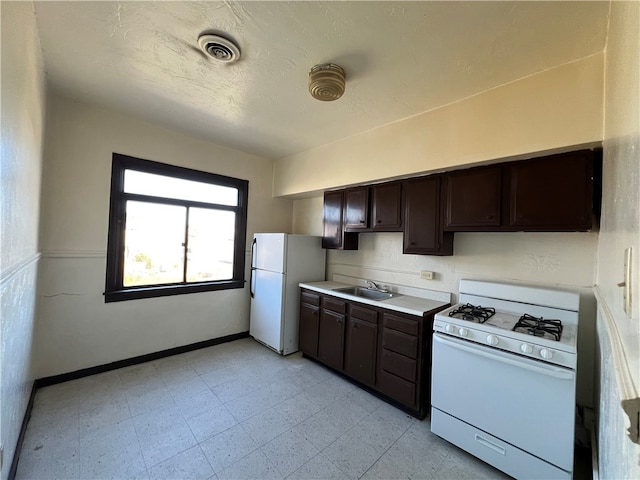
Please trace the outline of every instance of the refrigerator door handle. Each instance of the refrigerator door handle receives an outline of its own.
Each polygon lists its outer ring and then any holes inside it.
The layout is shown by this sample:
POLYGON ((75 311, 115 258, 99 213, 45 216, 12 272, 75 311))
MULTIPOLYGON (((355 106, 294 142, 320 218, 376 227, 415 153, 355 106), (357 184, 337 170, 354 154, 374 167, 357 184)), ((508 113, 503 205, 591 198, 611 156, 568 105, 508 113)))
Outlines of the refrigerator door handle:
POLYGON ((257 238, 254 237, 252 242, 251 249, 251 267, 252 269, 256 267, 256 263, 255 261, 257 249, 256 250, 257 244, 257 238))
POLYGON ((252 242, 251 251, 251 260, 250 277, 249 281, 250 285, 250 294, 251 298, 255 298, 255 292, 253 288, 253 281, 254 261, 257 243, 257 239, 254 237, 252 242))

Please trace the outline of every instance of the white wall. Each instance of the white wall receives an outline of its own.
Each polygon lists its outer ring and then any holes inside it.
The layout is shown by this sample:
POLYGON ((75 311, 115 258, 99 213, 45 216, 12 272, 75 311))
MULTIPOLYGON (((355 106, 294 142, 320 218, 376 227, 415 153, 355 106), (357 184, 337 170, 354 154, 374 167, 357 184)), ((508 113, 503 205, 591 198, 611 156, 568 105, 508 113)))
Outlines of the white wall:
POLYGON ((32 2, 0 2, 2 56, 1 71, 1 139, 0 230, 1 234, 0 283, 0 442, 5 448, 1 479, 7 478, 30 393, 34 376, 31 371, 32 346, 35 318, 37 268, 39 259, 38 233, 45 98, 44 73, 32 2))
POLYGON ((105 275, 110 179, 112 152, 216 173, 249 180, 248 228, 247 245, 255 231, 291 231, 292 200, 271 197, 273 165, 271 161, 167 130, 123 115, 51 94, 47 119, 47 137, 43 175, 42 246, 43 256, 40 283, 37 348, 37 376, 41 377, 67 372, 249 330, 249 297, 246 288, 104 304, 103 296, 105 275))
POLYGON ((388 178, 441 170, 457 166, 589 143, 602 140, 603 54, 597 54, 578 61, 564 65, 500 86, 464 100, 310 150, 277 161, 274 182, 274 195, 294 195, 320 191, 330 188, 388 178))
POLYGON ((612 2, 606 51, 605 82, 604 196, 602 225, 598 249, 597 291, 599 300, 598 317, 598 337, 600 384, 599 413, 599 434, 600 478, 640 478, 640 446, 629 438, 627 430, 631 427, 637 434, 640 406, 640 122, 640 2, 612 2), (623 252, 626 247, 633 247, 632 278, 633 309, 631 318, 623 310, 622 288, 616 285, 623 280, 623 252))

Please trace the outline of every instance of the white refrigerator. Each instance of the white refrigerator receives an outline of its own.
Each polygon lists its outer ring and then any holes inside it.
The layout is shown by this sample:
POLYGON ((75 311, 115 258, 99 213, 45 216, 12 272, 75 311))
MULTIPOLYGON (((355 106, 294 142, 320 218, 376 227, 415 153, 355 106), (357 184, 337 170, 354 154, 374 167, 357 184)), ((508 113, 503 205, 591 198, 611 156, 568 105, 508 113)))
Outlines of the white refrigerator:
POLYGON ((320 237, 279 233, 258 233, 254 235, 251 251, 250 291, 251 297, 250 322, 250 336, 284 356, 298 350, 299 294, 299 282, 323 281, 325 277, 325 250, 322 249, 320 237))

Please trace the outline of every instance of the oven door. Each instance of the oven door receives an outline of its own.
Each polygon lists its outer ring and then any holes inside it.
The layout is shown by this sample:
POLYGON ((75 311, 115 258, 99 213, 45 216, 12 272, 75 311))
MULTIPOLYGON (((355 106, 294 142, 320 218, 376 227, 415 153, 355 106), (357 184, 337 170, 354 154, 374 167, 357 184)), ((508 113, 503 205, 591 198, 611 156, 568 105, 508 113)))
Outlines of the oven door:
MULTIPOLYGON (((567 369, 434 332, 433 339, 432 382, 431 398, 433 408, 482 431, 568 472, 572 472, 573 464, 575 394, 575 372, 567 369)), ((447 435, 440 435, 451 440, 447 435)))

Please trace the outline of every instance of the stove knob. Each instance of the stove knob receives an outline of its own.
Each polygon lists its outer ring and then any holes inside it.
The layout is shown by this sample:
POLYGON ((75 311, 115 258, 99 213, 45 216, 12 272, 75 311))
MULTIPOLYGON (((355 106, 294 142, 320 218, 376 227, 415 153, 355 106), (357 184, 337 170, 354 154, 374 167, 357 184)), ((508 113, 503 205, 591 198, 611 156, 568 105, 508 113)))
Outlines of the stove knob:
POLYGON ((462 337, 467 337, 468 335, 468 329, 463 327, 459 329, 458 334, 462 337))
POLYGON ((496 345, 500 342, 499 341, 498 337, 492 334, 490 334, 487 338, 486 340, 489 345, 496 345))
POLYGON ((528 354, 532 353, 533 349, 533 347, 529 344, 523 343, 520 348, 520 349, 523 353, 528 354))
POLYGON ((545 359, 549 360, 553 357, 553 353, 552 351, 545 348, 542 348, 540 352, 540 356, 545 359))
POLYGON ((449 324, 448 323, 445 327, 445 331, 448 333, 453 333, 455 331, 455 327, 453 325, 449 324))

